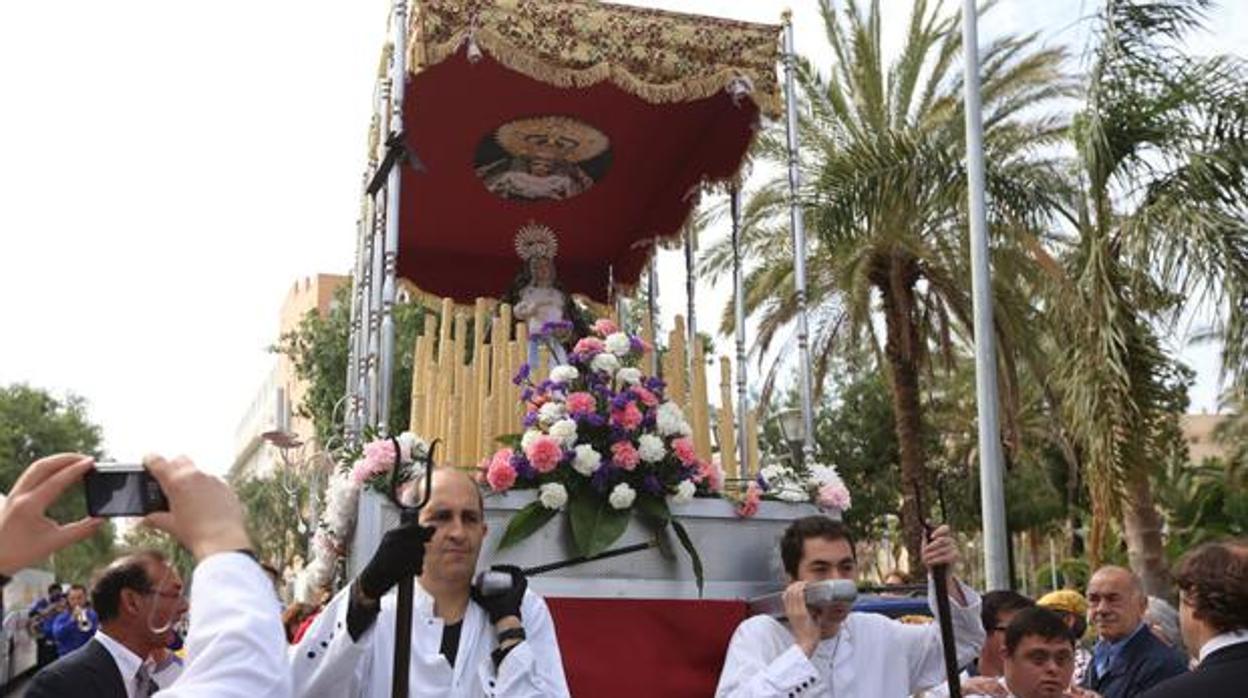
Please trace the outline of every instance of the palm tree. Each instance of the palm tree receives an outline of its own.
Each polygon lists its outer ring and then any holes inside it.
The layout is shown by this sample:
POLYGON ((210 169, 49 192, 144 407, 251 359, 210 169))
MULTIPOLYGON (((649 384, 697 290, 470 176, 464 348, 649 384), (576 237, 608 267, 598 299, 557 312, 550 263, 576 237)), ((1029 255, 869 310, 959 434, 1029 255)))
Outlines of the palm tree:
POLYGON ((1072 130, 1077 153, 1078 191, 1067 213, 1077 235, 1066 258, 1067 278, 1054 305, 1065 351, 1057 373, 1067 424, 1079 442, 1094 513, 1090 552, 1096 561, 1106 526, 1120 516, 1132 568, 1142 576, 1149 594, 1171 594, 1161 538, 1161 519, 1154 504, 1150 481, 1174 436, 1173 411, 1182 406, 1181 375, 1162 345, 1163 333, 1197 303, 1218 308, 1228 367, 1243 361, 1248 280, 1248 98, 1243 67, 1229 58, 1193 58, 1176 47, 1198 25, 1211 0, 1108 0, 1100 13, 1084 105, 1072 130))
MULTIPOLYGON (((921 375, 958 342, 967 342, 971 331, 970 266, 966 222, 960 19, 915 0, 904 46, 894 63, 885 67, 880 38, 883 17, 877 0, 864 13, 855 0, 847 0, 844 12, 822 4, 823 20, 837 61, 827 76, 800 64, 800 141, 804 183, 798 196, 810 229, 808 290, 816 386, 821 384, 833 356, 852 348, 872 353, 889 378, 899 445, 903 488, 902 522, 911 563, 918 564, 923 515, 917 504, 925 479, 924 424, 920 393, 921 375)), ((1034 235, 1061 185, 1056 169, 1040 152, 1064 138, 1064 123, 1039 109, 1069 91, 1061 49, 1039 47, 1033 36, 1000 38, 982 51, 981 68, 996 298, 1004 399, 1010 403, 1015 386, 1013 365, 1029 306, 1023 291, 1039 282, 1026 280, 1045 245, 1034 235)), ((787 179, 778 176, 751 193, 743 211, 742 250, 752 268, 746 278, 747 312, 760 318, 760 334, 753 348, 760 361, 797 315, 787 223, 787 179)), ((782 127, 762 132, 755 157, 783 165, 786 155, 782 127)), ((711 278, 731 268, 731 245, 726 240, 708 249, 700 263, 711 278)), ((771 366, 764 394, 769 394, 779 365, 771 366)), ((731 307, 725 311, 722 331, 732 330, 731 307)))

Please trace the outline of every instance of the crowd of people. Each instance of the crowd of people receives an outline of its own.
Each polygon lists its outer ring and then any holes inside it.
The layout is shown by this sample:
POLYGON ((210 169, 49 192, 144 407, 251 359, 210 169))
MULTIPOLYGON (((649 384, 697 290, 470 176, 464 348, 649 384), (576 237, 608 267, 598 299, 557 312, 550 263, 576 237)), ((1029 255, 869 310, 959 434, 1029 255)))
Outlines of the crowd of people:
MULTIPOLYGON (((324 696, 380 698, 391 694, 398 618, 395 589, 401 580, 415 576, 409 676, 411 695, 466 696, 565 696, 569 694, 555 620, 518 568, 497 568, 509 582, 487 592, 472 584, 487 530, 481 492, 473 478, 458 470, 439 467, 420 517, 385 533, 371 560, 322 608, 281 609, 272 579, 253 554, 238 499, 225 483, 182 459, 148 458, 145 464, 167 495, 170 511, 148 515, 145 523, 174 535, 197 560, 188 600, 183 581, 164 557, 150 550, 128 554, 99 571, 88 590, 78 585, 61 597, 59 585, 32 609, 32 620, 57 646, 58 657, 35 674, 27 697, 139 698, 324 696), (174 660, 180 619, 189 614, 185 663, 174 660)), ((1138 576, 1119 566, 1096 569, 1084 590, 1058 590, 1034 600, 1010 591, 977 592, 955 577, 946 581, 962 695, 1027 698, 1240 697, 1248 684, 1248 540, 1210 542, 1186 553, 1175 569, 1178 609, 1146 595, 1138 576)), ((853 610, 847 601, 812 608, 806 601, 806 586, 827 580, 858 579, 855 543, 844 525, 823 515, 797 519, 784 531, 779 551, 787 578, 783 616, 758 615, 741 622, 730 640, 715 694, 721 698, 835 696, 947 696, 944 648, 939 623, 913 624, 853 610)), ((35 462, 19 479, 0 512, 0 584, 17 570, 96 532, 98 519, 61 525, 46 517, 46 508, 93 466, 90 457, 63 454, 35 462)), ((952 570, 960 559, 953 532, 941 526, 921 551, 927 568, 952 570)))

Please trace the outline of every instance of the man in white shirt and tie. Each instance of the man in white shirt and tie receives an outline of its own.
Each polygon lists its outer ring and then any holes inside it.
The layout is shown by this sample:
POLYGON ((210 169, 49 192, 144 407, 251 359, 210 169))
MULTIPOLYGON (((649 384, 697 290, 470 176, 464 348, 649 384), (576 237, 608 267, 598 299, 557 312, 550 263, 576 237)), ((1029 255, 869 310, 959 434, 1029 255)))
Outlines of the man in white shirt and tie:
MULTIPOLYGON (((939 624, 909 625, 875 614, 851 613, 849 604, 837 604, 815 613, 805 605, 805 584, 830 579, 855 579, 858 571, 852 538, 842 523, 820 515, 795 520, 781 538, 781 556, 790 583, 783 594, 787 616, 784 622, 762 614, 748 619, 737 628, 729 647, 716 694, 717 698, 776 698, 862 696, 877 698, 902 698, 942 682, 946 676, 939 624)), ((973 590, 951 577, 948 584, 959 665, 965 665, 977 655, 986 638, 980 617, 980 600, 973 590)), ((960 557, 948 527, 940 526, 922 550, 925 565, 954 565, 960 557)))

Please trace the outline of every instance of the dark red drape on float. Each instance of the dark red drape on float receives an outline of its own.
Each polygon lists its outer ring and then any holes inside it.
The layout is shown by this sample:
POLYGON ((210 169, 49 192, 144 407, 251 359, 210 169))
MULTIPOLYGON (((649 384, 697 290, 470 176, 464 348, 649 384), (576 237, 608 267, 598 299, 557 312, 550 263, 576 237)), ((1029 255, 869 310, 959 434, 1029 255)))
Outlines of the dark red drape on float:
POLYGON ((715 601, 551 598, 547 600, 553 617, 571 695, 599 698, 685 698, 713 695, 731 636, 736 627, 746 616, 746 604, 740 601, 715 601))
POLYGON ((758 120, 757 106, 747 98, 734 101, 726 92, 691 102, 651 104, 605 81, 587 88, 567 89, 546 84, 509 70, 486 55, 472 64, 462 52, 409 78, 405 107, 406 140, 425 167, 424 173, 403 167, 399 273, 427 292, 469 303, 476 297, 499 297, 520 267, 512 244, 517 230, 530 221, 549 226, 559 235, 558 277, 566 290, 606 302, 609 266, 618 284, 635 285, 651 249, 646 240, 677 235, 694 202, 690 194, 701 181, 727 179, 739 169, 758 120), (586 192, 566 200, 515 201, 489 193, 474 169, 474 154, 483 138, 505 123, 522 117, 565 115, 596 127, 611 140, 611 164, 599 181, 586 192))

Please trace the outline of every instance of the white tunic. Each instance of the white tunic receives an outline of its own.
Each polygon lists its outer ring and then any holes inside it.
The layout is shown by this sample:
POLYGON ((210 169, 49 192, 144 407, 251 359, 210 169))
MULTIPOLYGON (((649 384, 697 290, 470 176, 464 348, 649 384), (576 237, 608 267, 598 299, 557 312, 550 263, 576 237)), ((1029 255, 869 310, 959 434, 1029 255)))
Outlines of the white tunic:
POLYGON ((240 553, 219 553, 204 559, 195 569, 190 598, 190 629, 186 642, 188 661, 174 685, 157 693, 162 698, 286 698, 292 695, 290 678, 287 666, 285 633, 280 620, 281 608, 269 579, 253 559, 240 553))
MULTIPOLYGON (((787 625, 769 616, 753 616, 739 625, 732 638, 716 692, 717 698, 790 698, 864 696, 875 698, 902 698, 946 680, 939 624, 909 625, 877 614, 850 612, 835 636, 821 641, 809 659, 797 644, 787 625)), ((977 655, 986 637, 980 618, 980 599, 970 588, 961 586, 969 605, 965 607, 950 599, 959 665, 966 664, 977 655)))
MULTIPOLYGON (((520 609, 527 639, 512 647, 496 671, 490 654, 497 646, 496 635, 484 610, 474 602, 467 604, 454 668, 440 652, 444 623, 433 614, 433 598, 416 583, 414 589, 412 647, 409 677, 410 695, 463 698, 506 697, 568 697, 568 691, 552 618, 542 598, 527 590, 520 609)), ((393 590, 382 598, 379 616, 355 643, 347 630, 350 585, 336 595, 289 654, 296 696, 303 698, 388 698, 391 694, 397 595, 393 590)))

